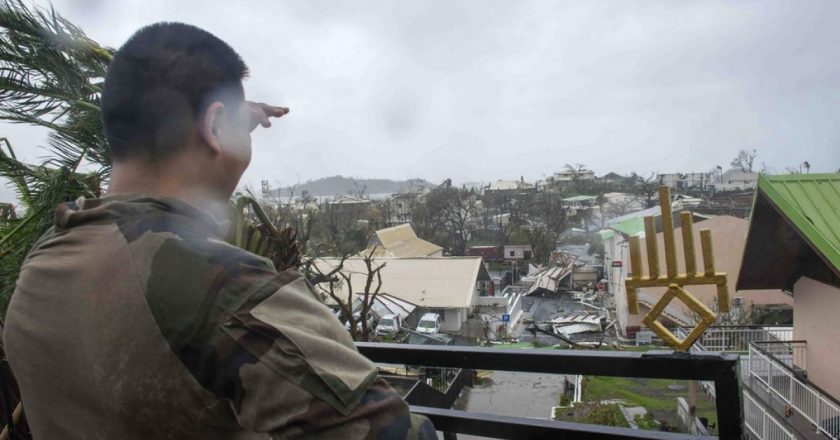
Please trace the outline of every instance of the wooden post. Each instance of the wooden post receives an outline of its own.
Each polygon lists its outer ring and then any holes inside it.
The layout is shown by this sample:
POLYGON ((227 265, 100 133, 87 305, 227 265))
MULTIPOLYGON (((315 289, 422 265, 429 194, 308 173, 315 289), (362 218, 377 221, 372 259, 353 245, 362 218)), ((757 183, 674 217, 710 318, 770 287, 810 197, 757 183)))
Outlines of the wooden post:
POLYGON ((655 279, 659 278, 659 266, 658 245, 656 233, 655 221, 654 217, 650 216, 644 218, 646 249, 649 268, 649 279, 655 279))
POLYGON ((666 271, 668 278, 672 279, 677 276, 677 264, 676 249, 674 231, 673 219, 669 188, 666 186, 660 186, 659 190, 659 194, 661 209, 661 214, 664 243, 664 247, 666 267, 666 271))
POLYGON ((707 229, 702 229, 700 232, 702 255, 703 253, 704 273, 704 277, 713 277, 715 274, 715 266, 712 241, 711 230, 707 229))
POLYGON ((693 232, 692 215, 690 212, 683 212, 680 214, 681 218, 681 227, 683 242, 684 254, 686 273, 687 277, 692 277, 696 276, 696 257, 695 253, 693 232))

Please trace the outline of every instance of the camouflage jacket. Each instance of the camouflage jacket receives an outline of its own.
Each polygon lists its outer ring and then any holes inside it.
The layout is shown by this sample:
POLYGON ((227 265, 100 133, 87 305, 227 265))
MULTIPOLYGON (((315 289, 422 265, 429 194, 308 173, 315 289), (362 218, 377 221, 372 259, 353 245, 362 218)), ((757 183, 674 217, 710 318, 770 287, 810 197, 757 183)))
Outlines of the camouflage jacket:
POLYGON ((4 339, 8 357, 21 389, 25 412, 36 439, 79 438, 138 439, 164 438, 197 439, 340 438, 344 439, 437 438, 429 420, 410 413, 407 404, 377 375, 377 368, 357 352, 349 335, 296 270, 277 272, 269 261, 223 242, 223 228, 211 215, 181 201, 135 195, 85 199, 59 206, 54 227, 37 243, 25 261, 7 314, 4 339))

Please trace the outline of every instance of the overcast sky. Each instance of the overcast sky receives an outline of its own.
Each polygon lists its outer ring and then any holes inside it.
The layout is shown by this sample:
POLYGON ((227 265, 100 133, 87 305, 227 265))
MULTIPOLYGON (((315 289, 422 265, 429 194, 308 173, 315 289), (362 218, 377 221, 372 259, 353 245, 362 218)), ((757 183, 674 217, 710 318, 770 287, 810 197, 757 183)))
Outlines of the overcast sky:
MULTIPOLYGON (((519 178, 535 180, 561 169, 565 163, 582 163, 599 173, 702 171, 720 165, 726 168, 739 149, 758 149, 758 161, 779 172, 808 160, 814 171, 836 171, 840 165, 840 1, 582 1, 574 2, 478 1, 189 1, 181 0, 103 1, 55 0, 54 7, 100 43, 116 48, 141 26, 158 21, 183 21, 205 28, 231 44, 242 55, 252 72, 245 85, 248 98, 291 107, 291 115, 254 135, 254 159, 242 182, 258 187, 261 179, 289 184, 336 174, 400 179, 418 177, 437 182, 449 177, 458 182, 519 178)), ((43 155, 44 136, 36 131, 0 124, 0 135, 6 135, 28 158, 43 155)))

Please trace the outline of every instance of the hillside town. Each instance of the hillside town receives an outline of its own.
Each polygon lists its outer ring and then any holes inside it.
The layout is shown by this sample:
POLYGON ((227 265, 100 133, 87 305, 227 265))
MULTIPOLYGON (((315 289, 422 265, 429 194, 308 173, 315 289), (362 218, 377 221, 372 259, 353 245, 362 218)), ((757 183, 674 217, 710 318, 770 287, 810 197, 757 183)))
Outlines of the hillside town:
MULTIPOLYGON (((690 219, 697 243, 701 229, 710 231, 716 269, 728 275, 729 306, 722 308, 713 286, 696 286, 691 293, 718 317, 695 346, 695 350, 723 350, 742 353, 745 410, 797 438, 811 438, 807 420, 814 414, 796 414, 798 395, 775 395, 775 384, 762 376, 774 361, 796 373, 785 380, 786 387, 803 378, 807 357, 809 381, 797 393, 811 393, 826 402, 822 414, 840 409, 831 402, 840 389, 832 374, 833 339, 796 322, 811 322, 810 302, 832 303, 834 292, 795 294, 795 290, 822 289, 823 284, 796 284, 798 270, 811 271, 810 264, 828 264, 817 272, 825 284, 837 286, 837 262, 808 256, 809 263, 794 263, 810 253, 815 256, 833 252, 806 244, 767 251, 765 243, 799 241, 801 232, 765 227, 768 221, 779 225, 778 212, 763 206, 786 206, 782 215, 812 217, 816 208, 824 222, 814 224, 828 241, 837 236, 836 205, 807 203, 800 198, 834 200, 840 175, 798 173, 770 175, 750 170, 736 158, 731 169, 722 172, 639 175, 597 174, 581 165, 571 165, 541 181, 501 180, 474 187, 456 187, 450 181, 374 198, 361 191, 319 199, 304 194, 281 201, 266 187, 261 203, 279 222, 295 226, 311 260, 305 266, 322 297, 357 340, 443 345, 619 350, 661 350, 663 342, 641 322, 665 291, 655 287, 637 292, 640 311, 631 312, 625 285, 632 272, 629 238, 646 236, 645 217, 654 221, 660 254, 666 254, 659 189, 668 188, 676 235, 681 235, 681 222, 690 219), (756 277, 756 265, 783 264, 789 273, 776 278, 756 277), (746 362, 751 359, 767 356, 760 365, 746 362), (806 353, 803 341, 818 338, 821 342, 811 342, 806 353), (778 353, 780 347, 791 350, 789 355, 778 353)), ((599 378, 566 375, 544 398, 545 404, 522 407, 522 417, 541 417, 549 409, 554 419, 579 421, 594 420, 599 411, 618 411, 630 426, 715 434, 714 390, 706 383, 700 397, 678 396, 692 384, 678 385, 663 391, 622 382, 603 395, 588 391, 586 384, 599 378), (640 396, 635 401, 621 398, 630 388, 640 396), (653 406, 637 403, 649 398, 664 402, 653 406)), ((465 383, 460 373, 450 373, 441 406, 484 410, 488 396, 504 394, 532 378, 491 374, 465 383)), ((686 303, 672 302, 661 312, 660 323, 684 336, 701 319, 686 303)), ((423 376, 422 371, 393 369, 402 382, 423 376)), ((835 436, 833 422, 819 428, 835 436)))
POLYGON ((822 8, 761 10, 776 21, 729 23, 707 5, 652 7, 654 22, 632 9, 476 2, 345 5, 284 1, 247 14, 230 2, 210 2, 170 13, 163 1, 47 4, 0 0, 0 440, 68 438, 163 439, 245 438, 518 439, 659 439, 840 440, 840 333, 833 324, 840 307, 840 177, 833 107, 836 82, 823 78, 835 46, 819 51, 816 43, 838 39, 822 8), (93 30, 90 34, 61 13, 64 7, 93 30), (742 64, 757 75, 735 79, 742 64), (152 21, 138 29, 133 16, 152 21))

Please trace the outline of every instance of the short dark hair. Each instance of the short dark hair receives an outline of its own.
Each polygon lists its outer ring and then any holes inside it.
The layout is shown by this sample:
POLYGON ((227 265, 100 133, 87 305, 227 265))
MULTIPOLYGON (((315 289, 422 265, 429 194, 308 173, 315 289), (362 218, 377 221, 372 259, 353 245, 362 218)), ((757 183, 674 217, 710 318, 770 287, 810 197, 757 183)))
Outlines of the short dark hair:
POLYGON ((116 52, 108 68, 102 92, 102 119, 106 138, 110 148, 112 161, 117 161, 129 158, 160 159, 175 151, 184 143, 192 126, 213 100, 224 99, 230 102, 241 102, 244 98, 240 81, 249 73, 247 67, 239 55, 226 43, 212 34, 197 27, 181 23, 157 23, 140 29, 116 52))

